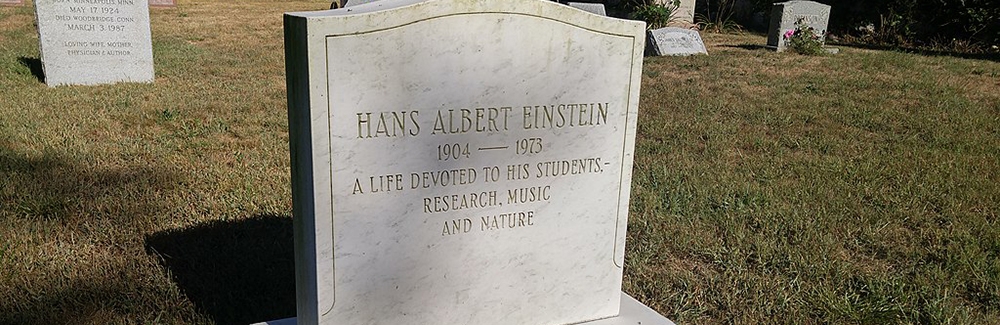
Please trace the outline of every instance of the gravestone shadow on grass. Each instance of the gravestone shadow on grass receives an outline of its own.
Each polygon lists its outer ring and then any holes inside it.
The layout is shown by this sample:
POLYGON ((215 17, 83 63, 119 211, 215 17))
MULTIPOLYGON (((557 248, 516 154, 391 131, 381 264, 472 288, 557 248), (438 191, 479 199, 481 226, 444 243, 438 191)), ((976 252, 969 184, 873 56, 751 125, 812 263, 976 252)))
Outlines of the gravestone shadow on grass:
POLYGON ((861 49, 883 51, 894 51, 917 54, 927 56, 943 56, 977 60, 1000 62, 1000 52, 965 53, 956 51, 940 50, 925 49, 887 45, 864 44, 854 43, 831 43, 840 47, 847 47, 861 49))
POLYGON ((44 72, 43 72, 41 60, 37 58, 22 57, 18 57, 18 62, 23 66, 27 67, 30 71, 32 75, 36 77, 41 83, 45 82, 44 72))
MULTIPOLYGON (((30 154, 9 148, 7 143, 0 141, 0 179, 10 192, 0 192, 0 205, 14 216, 19 225, 30 225, 32 220, 60 220, 60 231, 82 231, 78 228, 90 219, 110 220, 125 226, 155 221, 155 216, 167 208, 158 200, 148 199, 149 193, 174 191, 179 178, 177 174, 167 168, 155 165, 143 166, 119 166, 115 168, 99 168, 84 162, 94 157, 78 153, 62 153, 54 150, 39 154, 30 154), (110 200, 122 203, 110 208, 106 202, 110 200)), ((0 130, 0 138, 8 135, 0 130)))
POLYGON ((741 44, 737 45, 722 45, 723 47, 736 48, 740 48, 746 50, 753 51, 760 50, 764 50, 768 49, 765 46, 756 44, 741 44))
POLYGON ((84 280, 46 279, 46 281, 33 284, 40 287, 52 287, 57 286, 47 281, 55 282, 62 280, 57 289, 51 290, 45 290, 24 299, 31 302, 17 307, 11 306, 0 306, 0 324, 93 324, 108 323, 114 320, 115 313, 107 311, 106 306, 110 305, 121 306, 132 306, 137 303, 129 299, 130 296, 163 295, 167 294, 147 287, 139 286, 128 283, 136 279, 118 279, 106 281, 84 280))
POLYGON ((144 269, 126 269, 140 264, 131 253, 141 254, 142 249, 118 248, 118 244, 130 243, 129 231, 158 221, 157 216, 168 208, 161 200, 150 199, 150 193, 171 193, 181 178, 169 168, 152 163, 103 167, 92 163, 100 160, 88 154, 56 149, 46 149, 43 153, 28 152, 17 149, 18 144, 3 141, 11 135, 7 129, 0 128, 0 227, 4 227, 0 234, 0 324, 104 324, 139 314, 154 308, 167 313, 178 312, 174 306, 152 307, 171 294, 160 287, 149 283, 144 269), (61 246, 61 242, 70 247, 81 246, 73 252, 74 259, 62 260, 46 255, 37 255, 26 245, 61 246), (4 237, 5 233, 32 233, 26 236, 4 237), (117 256, 101 257, 104 251, 115 251, 117 256), (103 238, 115 238, 115 243, 109 243, 103 238), (14 254, 4 256, 4 250, 14 254), (12 255, 14 260, 3 260, 12 255))
MULTIPOLYGON (((894 46, 871 45, 851 43, 827 42, 829 47, 841 47, 882 51, 895 51, 918 54, 928 56, 946 56, 966 59, 983 60, 987 61, 1000 62, 1000 53, 964 53, 953 51, 933 50, 909 48, 894 46)), ((720 46, 731 48, 738 48, 751 51, 764 50, 768 50, 765 46, 757 44, 739 44, 737 45, 728 44, 720 46)))
POLYGON ((201 312, 214 319, 217 324, 246 324, 295 316, 295 295, 292 221, 289 216, 259 215, 245 219, 222 221, 212 221, 187 228, 164 231, 146 237, 146 252, 155 256, 170 273, 170 277, 201 312))

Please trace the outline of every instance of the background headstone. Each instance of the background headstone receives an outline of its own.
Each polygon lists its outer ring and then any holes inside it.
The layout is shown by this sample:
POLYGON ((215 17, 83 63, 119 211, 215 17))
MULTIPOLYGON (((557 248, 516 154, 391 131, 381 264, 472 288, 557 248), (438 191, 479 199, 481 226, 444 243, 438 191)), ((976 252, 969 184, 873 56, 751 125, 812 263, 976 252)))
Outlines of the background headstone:
POLYGON ((152 82, 154 77, 149 18, 148 3, 144 0, 113 0, 91 1, 35 0, 35 6, 40 42, 42 67, 45 81, 49 86, 68 85, 90 85, 123 82, 152 82))
POLYGON ((149 1, 149 5, 153 7, 172 7, 176 6, 176 4, 175 0, 147 0, 149 1))
POLYGON ((784 38, 785 33, 796 28, 796 23, 801 20, 808 26, 813 28, 817 35, 823 35, 824 42, 828 24, 831 7, 821 3, 810 1, 802 1, 797 0, 773 4, 771 16, 771 20, 768 32, 767 47, 775 49, 779 52, 784 51, 787 42, 784 38))
POLYGON ((285 14, 285 39, 297 277, 298 324, 577 324, 673 324, 620 292, 644 40, 644 23, 597 16, 544 0, 381 0, 376 4, 326 11, 285 14))
POLYGON ((672 56, 682 56, 698 54, 708 54, 703 41, 698 31, 683 28, 671 27, 658 29, 649 31, 649 42, 654 55, 661 56, 669 55, 672 56))
MULTIPOLYGON (((680 0, 675 12, 673 16, 673 20, 669 23, 670 26, 687 28, 695 26, 694 19, 696 0, 680 0)), ((655 3, 660 5, 673 7, 673 0, 655 0, 655 3)))
POLYGON ((0 0, 0 6, 16 6, 23 5, 23 0, 0 0))
MULTIPOLYGON (((694 25, 694 19, 696 0, 681 0, 675 16, 676 23, 680 23, 681 27, 686 27, 694 25)), ((663 0, 666 1, 671 1, 669 0, 663 0)))
POLYGON ((380 0, 346 0, 346 3, 344 3, 344 7, 348 7, 355 6, 368 3, 379 1, 380 0))
POLYGON ((599 3, 589 3, 571 2, 567 2, 568 6, 575 8, 599 15, 603 16, 607 16, 605 8, 603 4, 599 3))

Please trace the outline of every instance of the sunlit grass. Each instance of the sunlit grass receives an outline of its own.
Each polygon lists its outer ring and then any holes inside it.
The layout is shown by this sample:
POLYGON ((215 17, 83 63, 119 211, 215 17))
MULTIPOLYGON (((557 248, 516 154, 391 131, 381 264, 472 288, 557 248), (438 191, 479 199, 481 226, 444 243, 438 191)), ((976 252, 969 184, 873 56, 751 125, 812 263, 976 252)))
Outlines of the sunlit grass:
POLYGON ((991 74, 1000 68, 996 62, 847 49, 840 55, 821 57, 782 55, 748 48, 763 41, 757 36, 708 35, 711 56, 647 59, 645 68, 634 179, 626 289, 646 299, 681 323, 699 323, 990 324, 1000 320, 1000 230, 996 227, 1000 198, 1000 80, 991 74))

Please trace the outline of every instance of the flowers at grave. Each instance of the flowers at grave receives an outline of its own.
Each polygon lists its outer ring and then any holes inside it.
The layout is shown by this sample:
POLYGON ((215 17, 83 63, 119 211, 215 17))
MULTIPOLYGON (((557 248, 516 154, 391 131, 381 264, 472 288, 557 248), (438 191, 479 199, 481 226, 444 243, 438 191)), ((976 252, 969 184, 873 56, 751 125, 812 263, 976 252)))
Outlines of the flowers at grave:
POLYGON ((795 29, 786 31, 783 35, 787 48, 797 53, 807 55, 817 55, 824 54, 823 41, 826 33, 822 32, 817 33, 813 27, 809 26, 800 18, 796 23, 795 29))

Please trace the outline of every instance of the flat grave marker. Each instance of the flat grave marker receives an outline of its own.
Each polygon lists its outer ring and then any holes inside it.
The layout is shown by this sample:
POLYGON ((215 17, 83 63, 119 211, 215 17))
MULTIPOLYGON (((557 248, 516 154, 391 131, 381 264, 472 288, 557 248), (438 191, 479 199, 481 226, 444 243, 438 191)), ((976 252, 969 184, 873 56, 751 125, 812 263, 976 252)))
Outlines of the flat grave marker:
POLYGON ((0 0, 0 6, 18 6, 23 5, 23 0, 0 0))
POLYGON ((593 3, 571 2, 567 2, 566 4, 571 7, 586 11, 592 13, 603 16, 607 16, 606 11, 604 4, 598 3, 593 3))
POLYGON ((665 325, 673 323, 620 291, 645 31, 644 23, 591 15, 553 2, 532 0, 384 0, 370 5, 326 11, 285 14, 285 40, 296 256, 298 324, 397 324, 544 325, 567 324, 606 325, 632 324, 665 325))
POLYGON ((143 0, 91 0, 81 1, 59 0, 36 0, 35 5, 38 27, 41 58, 45 81, 49 86, 68 85, 91 85, 121 82, 152 82, 154 77, 148 2, 143 0))
POLYGON ((771 20, 768 32, 767 47, 776 50, 780 52, 784 51, 787 45, 787 41, 784 36, 789 31, 795 30, 797 22, 801 21, 808 26, 813 28, 817 35, 823 35, 823 40, 825 41, 831 7, 821 3, 810 1, 795 0, 778 3, 774 3, 772 7, 771 20))
POLYGON ((649 41, 652 47, 653 55, 662 56, 683 56, 699 54, 708 54, 703 41, 698 31, 684 28, 669 27, 649 31, 649 41))

